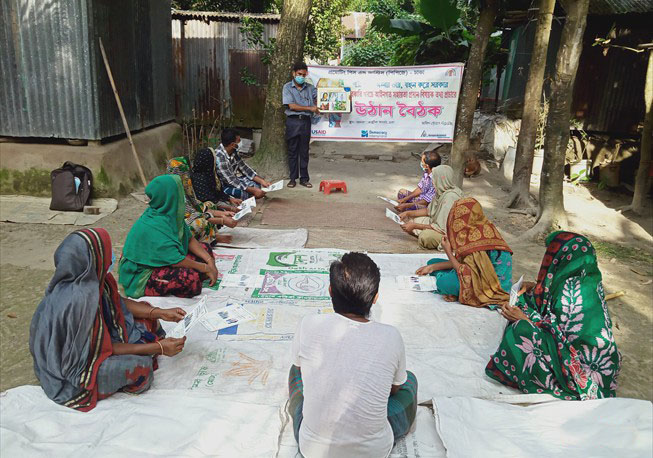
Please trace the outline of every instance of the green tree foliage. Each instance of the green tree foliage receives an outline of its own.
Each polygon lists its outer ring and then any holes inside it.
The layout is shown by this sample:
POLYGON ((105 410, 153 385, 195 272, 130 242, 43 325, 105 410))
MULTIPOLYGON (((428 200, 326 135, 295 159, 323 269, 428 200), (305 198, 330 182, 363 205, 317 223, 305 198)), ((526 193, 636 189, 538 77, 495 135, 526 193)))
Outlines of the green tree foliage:
POLYGON ((321 64, 326 64, 329 59, 338 58, 341 42, 341 35, 345 32, 342 23, 341 19, 349 8, 350 0, 313 0, 311 12, 306 37, 304 51, 307 56, 321 64))
POLYGON ((348 66, 382 66, 389 65, 394 53, 396 39, 388 39, 385 35, 380 33, 373 28, 368 28, 365 37, 346 49, 342 64, 348 66))
POLYGON ((257 13, 278 12, 279 8, 274 0, 172 0, 172 8, 180 10, 203 11, 245 12, 252 13, 257 13))

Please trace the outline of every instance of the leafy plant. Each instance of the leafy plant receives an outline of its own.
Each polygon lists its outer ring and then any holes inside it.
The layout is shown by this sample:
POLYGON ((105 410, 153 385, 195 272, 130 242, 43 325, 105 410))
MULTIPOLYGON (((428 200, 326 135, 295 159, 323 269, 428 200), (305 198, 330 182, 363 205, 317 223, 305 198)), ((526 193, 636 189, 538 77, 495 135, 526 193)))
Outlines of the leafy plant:
POLYGON ((394 54, 395 42, 392 38, 389 39, 374 29, 368 29, 365 37, 346 49, 342 64, 346 66, 385 66, 389 64, 391 59, 394 54))
POLYGON ((344 32, 341 19, 346 12, 350 1, 348 0, 313 0, 306 36, 304 49, 306 55, 322 64, 326 64, 329 60, 337 57, 339 53, 341 36, 344 32))
MULTIPOLYGON (((258 19, 250 17, 242 16, 239 30, 249 48, 264 51, 260 60, 265 65, 271 64, 272 56, 276 49, 276 38, 271 38, 267 41, 263 38, 264 26, 258 19)), ((248 67, 242 67, 239 73, 242 82, 248 85, 261 86, 257 78, 248 67)))
POLYGON ((243 83, 249 86, 260 86, 260 83, 257 78, 251 71, 248 67, 243 67, 240 71, 240 78, 243 83))

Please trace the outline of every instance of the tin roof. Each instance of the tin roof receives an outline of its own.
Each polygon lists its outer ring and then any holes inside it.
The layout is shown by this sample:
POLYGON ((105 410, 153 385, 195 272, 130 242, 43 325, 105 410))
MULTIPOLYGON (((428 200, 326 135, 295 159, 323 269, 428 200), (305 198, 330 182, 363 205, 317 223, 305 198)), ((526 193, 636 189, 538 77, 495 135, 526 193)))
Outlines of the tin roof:
POLYGON ((604 15, 618 14, 635 13, 649 13, 653 12, 653 0, 591 0, 589 8, 589 14, 604 15))
POLYGON ((281 15, 277 14, 267 13, 263 14, 236 12, 220 12, 198 11, 190 11, 178 10, 172 9, 172 19, 200 19, 208 21, 222 21, 229 22, 238 21, 244 17, 257 19, 263 22, 280 22, 281 15))

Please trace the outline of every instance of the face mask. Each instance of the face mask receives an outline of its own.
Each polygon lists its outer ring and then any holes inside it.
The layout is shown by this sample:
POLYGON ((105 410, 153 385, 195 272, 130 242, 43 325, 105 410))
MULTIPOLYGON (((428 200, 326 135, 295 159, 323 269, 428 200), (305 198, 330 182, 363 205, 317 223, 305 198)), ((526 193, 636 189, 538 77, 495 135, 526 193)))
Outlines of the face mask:
POLYGON ((305 78, 304 76, 300 76, 298 75, 297 77, 296 75, 294 79, 297 84, 302 85, 305 83, 305 78))
POLYGON ((241 142, 237 143, 236 147, 236 151, 240 150, 242 147, 242 139, 241 142))
POLYGON ((425 166, 421 163, 420 162, 420 167, 422 171, 426 172, 427 170, 425 166))
POLYGON ((112 254, 111 263, 107 271, 107 273, 110 273, 112 270, 113 266, 115 262, 115 254, 112 250, 112 254))

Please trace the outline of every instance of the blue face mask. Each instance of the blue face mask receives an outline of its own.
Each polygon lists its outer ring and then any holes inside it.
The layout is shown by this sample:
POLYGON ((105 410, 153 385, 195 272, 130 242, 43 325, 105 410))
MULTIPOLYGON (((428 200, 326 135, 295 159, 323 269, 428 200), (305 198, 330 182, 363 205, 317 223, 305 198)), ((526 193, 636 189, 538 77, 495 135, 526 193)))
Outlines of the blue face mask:
POLYGON ((115 254, 112 250, 112 255, 110 267, 109 265, 107 272, 109 273, 111 272, 114 265, 116 258, 115 259, 115 254))
POLYGON ((303 76, 298 75, 294 77, 295 82, 300 85, 303 85, 305 82, 305 77, 303 76))
POLYGON ((422 171, 426 172, 427 170, 425 166, 421 163, 420 162, 420 167, 422 171))

